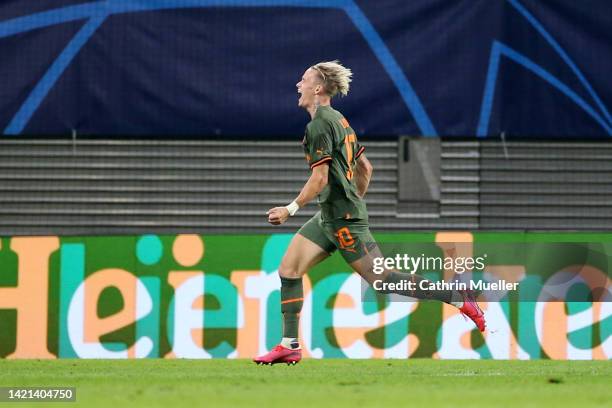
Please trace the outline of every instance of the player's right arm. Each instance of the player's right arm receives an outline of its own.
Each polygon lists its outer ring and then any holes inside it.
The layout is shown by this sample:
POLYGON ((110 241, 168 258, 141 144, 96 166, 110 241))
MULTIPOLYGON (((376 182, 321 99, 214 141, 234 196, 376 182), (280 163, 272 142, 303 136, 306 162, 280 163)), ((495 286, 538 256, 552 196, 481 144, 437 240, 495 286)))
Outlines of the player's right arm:
MULTIPOLYGON (((298 205, 298 208, 303 207, 319 195, 328 183, 328 174, 329 166, 327 162, 313 168, 311 175, 305 184, 297 198, 292 202, 298 205)), ((269 217, 268 220, 269 224, 278 225, 283 224, 291 214, 289 212, 288 207, 276 207, 269 210, 267 213, 269 217)))
POLYGON ((328 177, 329 167, 328 163, 324 163, 324 164, 314 167, 308 180, 295 201, 301 209, 303 207, 318 196, 328 184, 328 177))
POLYGON ((367 191, 371 178, 373 167, 369 161, 366 157, 365 154, 361 154, 357 159, 355 165, 355 169, 354 173, 355 177, 355 181, 357 188, 357 194, 362 198, 364 197, 367 191))
POLYGON ((332 136, 328 131, 328 127, 326 123, 312 121, 307 128, 305 140, 305 146, 307 149, 307 159, 312 172, 297 198, 292 203, 285 207, 277 207, 270 209, 267 213, 269 217, 268 222, 274 225, 279 225, 283 223, 299 209, 304 206, 318 196, 328 184, 328 180, 329 164, 332 160, 332 136))

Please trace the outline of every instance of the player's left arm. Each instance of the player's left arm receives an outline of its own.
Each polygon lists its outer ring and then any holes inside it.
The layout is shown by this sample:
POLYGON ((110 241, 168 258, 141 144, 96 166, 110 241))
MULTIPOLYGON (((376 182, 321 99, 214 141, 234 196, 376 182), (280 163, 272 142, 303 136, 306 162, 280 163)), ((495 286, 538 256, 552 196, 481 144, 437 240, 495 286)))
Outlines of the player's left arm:
POLYGON ((364 197, 367 191, 371 178, 373 170, 373 167, 369 161, 366 157, 365 154, 361 154, 357 159, 355 165, 355 181, 357 188, 357 194, 362 198, 364 197))
POLYGON ((269 216, 268 222, 274 225, 279 225, 285 222, 290 215, 290 206, 295 205, 299 206, 295 210, 303 207, 319 195, 328 183, 329 162, 325 162, 312 168, 312 173, 296 199, 289 206, 283 207, 277 207, 270 209, 267 213, 269 216))

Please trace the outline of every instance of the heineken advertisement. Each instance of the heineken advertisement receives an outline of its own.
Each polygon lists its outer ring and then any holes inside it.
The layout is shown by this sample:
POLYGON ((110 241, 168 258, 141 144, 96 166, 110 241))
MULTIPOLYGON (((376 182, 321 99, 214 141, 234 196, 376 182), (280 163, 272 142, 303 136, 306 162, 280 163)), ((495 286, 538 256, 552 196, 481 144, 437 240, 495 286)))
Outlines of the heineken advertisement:
MULTIPOLYGON (((278 266, 292 236, 288 234, 270 235, 155 235, 88 237, 9 237, 0 239, 0 358, 250 358, 277 345, 281 332, 278 266)), ((487 319, 488 331, 483 335, 452 306, 433 301, 422 301, 375 294, 337 253, 314 268, 304 280, 304 304, 300 321, 300 336, 307 358, 565 359, 612 359, 612 302, 610 298, 610 267, 612 256, 612 234, 536 233, 452 233, 376 234, 383 256, 375 260, 376 269, 395 268, 407 273, 418 272, 434 282, 450 280, 481 290, 480 300, 487 319)))

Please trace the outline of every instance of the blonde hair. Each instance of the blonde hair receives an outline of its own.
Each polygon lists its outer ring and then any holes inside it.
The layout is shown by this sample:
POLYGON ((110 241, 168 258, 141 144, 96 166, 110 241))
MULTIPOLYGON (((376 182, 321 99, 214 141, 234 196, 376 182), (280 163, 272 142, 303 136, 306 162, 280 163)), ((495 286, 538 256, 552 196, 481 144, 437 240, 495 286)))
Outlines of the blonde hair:
POLYGON ((338 60, 321 62, 314 65, 310 68, 318 72, 319 76, 323 83, 324 88, 327 94, 332 97, 339 93, 343 96, 347 95, 350 87, 349 84, 352 80, 352 71, 340 64, 338 60))

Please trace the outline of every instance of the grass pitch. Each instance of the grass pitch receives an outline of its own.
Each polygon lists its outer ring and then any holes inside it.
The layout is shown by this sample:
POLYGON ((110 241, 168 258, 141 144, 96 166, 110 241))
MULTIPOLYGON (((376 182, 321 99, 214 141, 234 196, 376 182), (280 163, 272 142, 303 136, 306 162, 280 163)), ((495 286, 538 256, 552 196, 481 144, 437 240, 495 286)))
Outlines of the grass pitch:
MULTIPOLYGON (((521 407, 612 406, 612 361, 444 361, 424 359, 410 360, 306 360, 295 366, 258 366, 246 360, 82 360, 22 361, 0 360, 0 386, 74 386, 77 390, 77 403, 51 403, 53 407, 189 407, 281 407, 285 408, 308 407, 399 407, 404 406, 427 407, 521 407)), ((49 404, 0 403, 0 407, 44 406, 49 404)))

